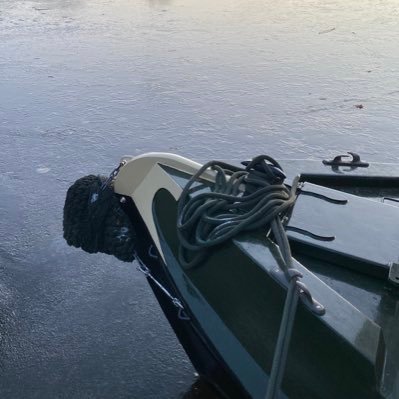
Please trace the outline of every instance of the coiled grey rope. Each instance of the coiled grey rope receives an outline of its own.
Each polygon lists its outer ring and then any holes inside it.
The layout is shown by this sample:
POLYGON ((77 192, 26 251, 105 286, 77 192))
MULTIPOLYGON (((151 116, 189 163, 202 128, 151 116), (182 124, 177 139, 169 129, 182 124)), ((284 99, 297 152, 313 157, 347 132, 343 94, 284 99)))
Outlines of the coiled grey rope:
POLYGON ((290 210, 295 202, 299 178, 295 179, 290 189, 283 182, 285 177, 279 164, 271 158, 262 154, 249 162, 244 169, 213 160, 206 164, 192 177, 183 190, 178 203, 178 211, 177 230, 180 241, 179 252, 179 260, 184 268, 188 269, 199 265, 208 255, 210 248, 218 245, 243 232, 263 228, 267 233, 271 232, 280 252, 281 260, 280 264, 288 283, 288 289, 266 394, 266 399, 274 399, 278 396, 284 372, 298 301, 299 293, 304 293, 312 299, 306 287, 297 280, 301 275, 293 266, 290 246, 281 220, 290 210), (208 168, 216 172, 215 183, 209 192, 195 193, 206 187, 206 183, 199 183, 201 177, 208 168))
POLYGON ((252 231, 262 227, 270 230, 270 223, 274 218, 283 216, 294 205, 296 188, 293 184, 291 189, 283 184, 284 176, 278 163, 268 156, 260 156, 253 159, 244 169, 216 161, 212 161, 206 164, 192 177, 183 190, 178 203, 178 216, 177 225, 180 244, 179 259, 183 267, 188 269, 197 265, 207 256, 210 248, 220 244, 245 231, 252 231), (209 191, 189 196, 207 185, 193 186, 208 168, 216 172, 215 183, 209 191))

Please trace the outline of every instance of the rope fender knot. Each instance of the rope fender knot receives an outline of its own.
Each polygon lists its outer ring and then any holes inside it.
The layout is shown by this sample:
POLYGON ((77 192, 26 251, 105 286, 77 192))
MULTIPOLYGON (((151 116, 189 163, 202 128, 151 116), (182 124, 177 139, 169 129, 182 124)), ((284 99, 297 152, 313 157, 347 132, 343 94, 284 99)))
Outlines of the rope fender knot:
POLYGON ((95 253, 100 252, 112 255, 125 262, 132 262, 134 258, 134 250, 137 240, 136 234, 128 216, 122 209, 111 184, 116 171, 113 171, 110 177, 91 175, 80 178, 68 189, 63 212, 63 234, 68 245, 80 248, 89 253, 95 253))

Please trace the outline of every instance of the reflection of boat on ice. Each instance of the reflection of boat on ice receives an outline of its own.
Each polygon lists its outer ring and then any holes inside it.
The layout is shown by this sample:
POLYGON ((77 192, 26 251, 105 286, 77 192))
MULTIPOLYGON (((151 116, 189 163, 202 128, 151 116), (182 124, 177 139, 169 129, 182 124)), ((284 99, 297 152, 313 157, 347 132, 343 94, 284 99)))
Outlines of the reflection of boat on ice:
POLYGON ((278 398, 399 398, 399 308, 398 304, 399 260, 399 170, 390 165, 362 165, 358 160, 343 166, 342 159, 336 159, 332 166, 312 161, 291 161, 284 164, 287 182, 279 164, 267 157, 257 157, 243 168, 223 163, 201 165, 173 154, 152 153, 133 158, 125 158, 116 172, 106 181, 95 178, 78 182, 69 190, 64 213, 64 233, 69 243, 92 252, 112 253, 124 260, 137 259, 140 269, 146 276, 167 318, 198 372, 229 397, 278 398), (293 177, 301 171, 299 180, 293 177))

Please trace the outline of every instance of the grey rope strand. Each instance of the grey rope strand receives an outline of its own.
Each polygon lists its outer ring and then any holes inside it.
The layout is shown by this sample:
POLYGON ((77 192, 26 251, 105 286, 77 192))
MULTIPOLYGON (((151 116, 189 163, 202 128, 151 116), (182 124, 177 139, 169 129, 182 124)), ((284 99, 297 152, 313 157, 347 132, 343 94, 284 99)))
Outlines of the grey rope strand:
POLYGON ((277 240, 282 258, 287 268, 286 275, 289 280, 289 285, 284 306, 281 322, 273 359, 271 372, 266 394, 265 399, 273 399, 278 398, 278 394, 280 389, 284 373, 286 361, 294 323, 297 305, 299 296, 297 282, 299 274, 292 266, 292 259, 287 238, 280 220, 276 218, 272 223, 272 230, 277 240), (289 271, 292 272, 291 276, 289 271))

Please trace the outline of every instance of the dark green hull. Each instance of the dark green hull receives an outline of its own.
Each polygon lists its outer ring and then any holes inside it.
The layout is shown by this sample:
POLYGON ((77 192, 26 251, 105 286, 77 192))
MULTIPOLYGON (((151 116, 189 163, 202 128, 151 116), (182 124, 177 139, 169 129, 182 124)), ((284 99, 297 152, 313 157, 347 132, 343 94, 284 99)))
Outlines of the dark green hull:
MULTIPOLYGON (((228 397, 264 398, 270 372, 286 291, 285 281, 278 273, 274 244, 262 235, 243 235, 215 250, 202 266, 185 272, 177 261, 176 201, 169 191, 160 187, 153 199, 153 217, 160 240, 162 254, 153 255, 155 246, 142 220, 140 230, 142 234, 139 252, 142 260, 159 280, 183 303, 190 320, 176 316, 176 310, 155 284, 151 283, 155 293, 172 326, 198 371, 212 382, 228 397), (152 256, 148 255, 148 247, 152 247, 152 256)), ((398 399, 399 341, 399 297, 397 288, 388 282, 384 270, 378 278, 369 273, 372 267, 346 267, 333 259, 309 252, 293 237, 292 241, 294 258, 298 261, 295 266, 304 275, 303 280, 314 296, 326 309, 326 315, 317 316, 302 304, 298 307, 281 395, 282 398, 385 398, 398 399)), ((342 176, 322 166, 318 172, 311 164, 312 174, 305 174, 302 179, 376 199, 386 196, 399 199, 398 180, 390 167, 389 173, 381 168, 348 172, 342 176)), ((182 187, 190 176, 166 167, 167 175, 182 187)), ((123 206, 136 222, 139 216, 133 202, 129 201, 123 206)), ((291 162, 287 168, 298 171, 298 166, 291 162)), ((299 170, 306 171, 306 163, 302 162, 299 170)), ((370 235, 369 240, 379 240, 370 235)))

